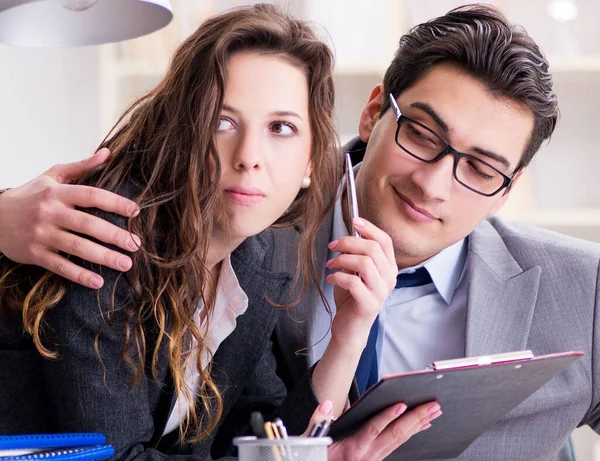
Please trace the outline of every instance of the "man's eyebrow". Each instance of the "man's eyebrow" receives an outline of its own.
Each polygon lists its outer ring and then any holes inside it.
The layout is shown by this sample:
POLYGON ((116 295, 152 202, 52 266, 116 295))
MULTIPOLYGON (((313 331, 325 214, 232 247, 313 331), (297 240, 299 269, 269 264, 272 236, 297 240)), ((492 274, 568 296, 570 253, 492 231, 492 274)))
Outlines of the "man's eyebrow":
POLYGON ((500 163, 506 167, 508 170, 510 167, 510 163, 506 157, 488 150, 477 147, 473 147, 470 149, 482 155, 490 158, 500 163))
POLYGON ((410 104, 410 108, 411 107, 419 109, 427 113, 441 129, 446 136, 449 130, 448 125, 441 117, 433 108, 432 106, 426 103, 422 102, 414 102, 410 104))
MULTIPOLYGON (((291 116, 295 117, 301 120, 303 120, 303 118, 297 113, 293 111, 288 111, 283 110, 279 111, 275 111, 270 113, 269 115, 272 116, 280 117, 291 116)), ((241 112, 240 111, 233 107, 226 104, 223 104, 221 109, 231 112, 235 114, 239 114, 241 112)))
MULTIPOLYGON (((449 131, 448 125, 442 118, 433 108, 432 106, 427 103, 417 101, 410 104, 410 106, 421 110, 429 115, 440 128, 446 136, 449 131)), ((506 157, 483 148, 477 147, 472 147, 471 150, 496 161, 508 168, 510 168, 510 163, 506 157)))

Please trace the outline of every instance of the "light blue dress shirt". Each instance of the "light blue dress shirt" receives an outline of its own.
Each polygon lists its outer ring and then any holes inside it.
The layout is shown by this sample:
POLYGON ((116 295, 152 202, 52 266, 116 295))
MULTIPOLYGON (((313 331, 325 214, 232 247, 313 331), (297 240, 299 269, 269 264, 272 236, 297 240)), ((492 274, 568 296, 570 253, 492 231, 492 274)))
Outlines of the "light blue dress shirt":
MULTIPOLYGON (((388 298, 379 316, 379 332, 377 342, 377 353, 380 377, 407 371, 422 369, 436 360, 465 357, 465 332, 467 297, 467 284, 464 272, 468 242, 464 239, 442 251, 419 266, 405 269, 399 272, 411 272, 424 265, 434 282, 424 286, 395 289, 388 298)), ((324 307, 315 310, 313 322, 311 357, 313 363, 321 358, 331 337, 329 329, 330 318, 324 307)), ((349 235, 343 220, 341 200, 337 199, 334 210, 331 241, 349 235)), ((335 316, 335 306, 332 286, 325 282, 323 288, 325 296, 335 316)), ((328 260, 340 253, 329 251, 328 260)))

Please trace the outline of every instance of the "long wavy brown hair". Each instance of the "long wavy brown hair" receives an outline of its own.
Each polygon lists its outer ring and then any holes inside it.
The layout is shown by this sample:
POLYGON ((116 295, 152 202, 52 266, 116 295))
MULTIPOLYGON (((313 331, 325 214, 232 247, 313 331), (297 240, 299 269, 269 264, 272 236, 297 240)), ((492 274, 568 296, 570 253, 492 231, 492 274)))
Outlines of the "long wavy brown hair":
MULTIPOLYGON (((210 366, 203 370, 200 362, 205 345, 202 333, 193 320, 193 314, 202 301, 208 319, 213 308, 212 300, 203 298, 203 289, 216 282, 210 278, 205 262, 216 213, 220 171, 215 139, 227 78, 227 63, 233 53, 248 51, 281 57, 304 72, 308 81, 310 124, 312 132, 311 160, 312 164, 311 187, 300 191, 290 207, 274 226, 292 226, 303 220, 296 282, 302 279, 301 297, 311 282, 320 285, 313 244, 320 223, 330 210, 335 199, 340 170, 333 113, 334 105, 333 54, 307 23, 288 16, 271 5, 256 5, 233 10, 207 19, 176 51, 166 75, 156 88, 130 106, 103 142, 114 153, 105 167, 83 179, 81 183, 118 191, 135 190, 130 195, 140 205, 141 213, 127 223, 129 230, 142 238, 142 248, 135 254, 133 268, 125 275, 133 290, 136 305, 129 310, 123 352, 132 344, 137 353, 133 357, 124 352, 122 358, 132 369, 134 387, 144 376, 144 358, 151 354, 153 378, 157 380, 157 362, 161 345, 168 345, 169 364, 177 397, 190 403, 187 416, 180 424, 180 440, 198 441, 208 436, 221 417, 223 405, 219 390, 211 379, 210 366), (184 378, 186 368, 193 359, 203 383, 195 396, 189 389, 184 378), (149 320, 160 327, 157 342, 148 341, 145 326, 149 320), (191 350, 192 338, 197 342, 196 355, 191 350)), ((39 351, 47 359, 57 355, 41 341, 45 313, 65 296, 67 282, 58 275, 9 262, 4 257, 0 261, 0 312, 22 313, 24 327, 39 351)), ((111 312, 115 312, 114 287, 103 287, 113 292, 111 312)), ((98 346, 98 332, 95 349, 101 361, 98 346)), ((106 328, 111 327, 109 314, 106 328)))

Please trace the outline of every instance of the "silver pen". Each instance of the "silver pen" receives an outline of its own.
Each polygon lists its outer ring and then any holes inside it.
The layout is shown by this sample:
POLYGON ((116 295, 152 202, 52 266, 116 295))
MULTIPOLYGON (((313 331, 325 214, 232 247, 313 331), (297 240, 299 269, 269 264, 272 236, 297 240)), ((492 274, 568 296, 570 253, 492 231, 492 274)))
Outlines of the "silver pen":
POLYGON ((351 160, 350 153, 347 152, 345 155, 346 171, 346 189, 348 204, 348 209, 350 221, 350 226, 352 235, 356 237, 360 237, 359 233, 355 230, 353 224, 353 220, 359 216, 358 209, 358 204, 355 183, 353 168, 351 160))

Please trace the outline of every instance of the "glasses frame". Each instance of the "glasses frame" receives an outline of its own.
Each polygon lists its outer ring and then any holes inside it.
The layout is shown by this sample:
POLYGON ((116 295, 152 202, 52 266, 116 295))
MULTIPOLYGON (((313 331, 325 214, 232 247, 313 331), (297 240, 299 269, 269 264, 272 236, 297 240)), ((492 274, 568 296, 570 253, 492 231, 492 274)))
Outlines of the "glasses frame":
POLYGON ((508 192, 515 178, 521 169, 517 168, 511 177, 507 175, 493 166, 477 157, 456 150, 445 140, 428 127, 402 114, 393 95, 389 93, 389 98, 391 106, 395 116, 397 125, 394 138, 397 145, 408 154, 417 159, 425 163, 430 164, 435 163, 447 155, 451 154, 454 158, 453 171, 453 176, 456 181, 464 187, 477 194, 488 197, 492 197, 504 189, 508 192), (400 144, 398 140, 398 135, 403 121, 409 121, 418 125, 426 130, 442 142, 445 147, 443 151, 431 160, 425 160, 412 153, 400 144), (502 176, 503 180, 503 184, 496 190, 492 193, 484 193, 473 188, 461 181, 457 175, 457 169, 459 161, 462 157, 473 159, 484 164, 502 176))

